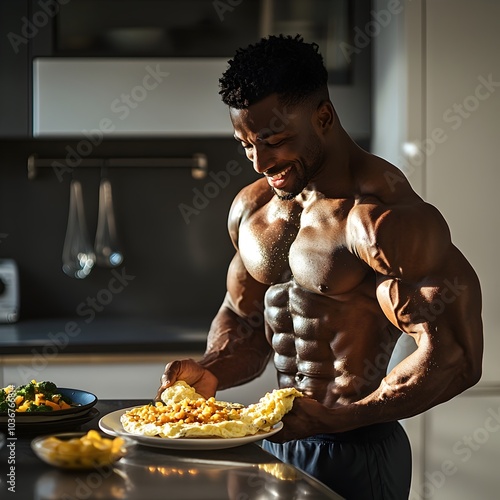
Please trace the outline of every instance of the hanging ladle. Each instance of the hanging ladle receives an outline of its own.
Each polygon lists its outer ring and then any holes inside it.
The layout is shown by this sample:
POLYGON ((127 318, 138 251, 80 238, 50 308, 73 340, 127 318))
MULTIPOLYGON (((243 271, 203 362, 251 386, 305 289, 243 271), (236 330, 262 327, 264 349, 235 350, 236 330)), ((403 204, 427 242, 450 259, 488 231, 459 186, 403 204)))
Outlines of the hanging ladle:
POLYGON ((83 203, 81 183, 77 180, 72 179, 70 185, 70 199, 68 221, 62 256, 63 265, 62 268, 64 273, 71 277, 81 279, 87 277, 95 263, 95 254, 88 235, 83 203))
POLYGON ((118 241, 116 227, 113 204, 111 184, 106 177, 106 168, 105 164, 101 170, 101 179, 99 191, 99 204, 98 221, 94 246, 97 266, 106 267, 115 267, 119 265, 123 262, 123 255, 118 241))

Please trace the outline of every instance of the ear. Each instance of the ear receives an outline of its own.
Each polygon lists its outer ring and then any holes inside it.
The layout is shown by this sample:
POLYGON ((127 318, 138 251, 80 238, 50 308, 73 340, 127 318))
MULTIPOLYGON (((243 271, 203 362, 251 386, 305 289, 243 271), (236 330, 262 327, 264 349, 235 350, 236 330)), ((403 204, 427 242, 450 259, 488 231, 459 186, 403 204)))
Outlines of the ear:
POLYGON ((316 110, 316 123, 320 130, 324 133, 331 129, 335 123, 335 119, 336 115, 332 104, 330 100, 322 100, 319 104, 316 110))

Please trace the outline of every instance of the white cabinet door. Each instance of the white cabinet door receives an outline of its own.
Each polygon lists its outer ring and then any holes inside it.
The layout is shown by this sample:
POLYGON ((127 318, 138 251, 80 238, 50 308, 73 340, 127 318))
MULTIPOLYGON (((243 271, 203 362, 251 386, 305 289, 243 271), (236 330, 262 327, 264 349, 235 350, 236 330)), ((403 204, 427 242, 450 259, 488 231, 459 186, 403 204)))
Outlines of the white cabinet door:
MULTIPOLYGON (((58 362, 34 369, 31 358, 20 359, 16 362, 4 361, 3 371, 0 364, 0 377, 1 387, 8 384, 23 385, 33 378, 39 381, 44 380, 51 380, 59 386, 85 390, 93 393, 100 399, 146 399, 155 397, 165 365, 170 359, 159 356, 113 356, 89 356, 86 362, 84 356, 72 357, 59 357, 58 362)), ((238 402, 244 404, 250 404, 256 402, 269 391, 277 388, 277 380, 274 365, 270 362, 264 373, 258 378, 244 385, 218 392, 217 397, 222 400, 238 402)), ((180 353, 175 359, 188 358, 199 359, 199 354, 189 353, 180 353)))
POLYGON ((429 411, 425 416, 426 445, 424 475, 422 483, 412 489, 411 499, 455 500, 466 499, 497 500, 500 496, 500 471, 499 467, 500 447, 500 386, 495 394, 488 395, 481 391, 471 391, 429 411))
POLYGON ((485 341, 484 368, 482 382, 500 382, 500 365, 497 358, 500 351, 500 309, 498 305, 498 284, 500 280, 500 268, 498 264, 498 249, 500 245, 500 234, 498 220, 498 187, 500 183, 499 153, 500 127, 500 33, 498 29, 500 16, 500 2, 489 0, 470 1, 466 0, 426 1, 426 137, 430 138, 441 128, 441 141, 429 146, 426 165, 426 198, 441 210, 450 225, 453 239, 478 273, 482 288, 485 341))
POLYGON ((28 364, 20 363, 15 365, 11 364, 4 366, 3 377, 4 384, 10 384, 21 385, 27 383, 32 377, 38 381, 50 380, 60 387, 68 387, 92 392, 100 399, 115 399, 154 398, 158 387, 165 363, 159 360, 117 362, 110 357, 109 361, 85 362, 70 361, 47 365, 34 373, 27 371, 28 364), (29 372, 30 376, 26 377, 29 372))

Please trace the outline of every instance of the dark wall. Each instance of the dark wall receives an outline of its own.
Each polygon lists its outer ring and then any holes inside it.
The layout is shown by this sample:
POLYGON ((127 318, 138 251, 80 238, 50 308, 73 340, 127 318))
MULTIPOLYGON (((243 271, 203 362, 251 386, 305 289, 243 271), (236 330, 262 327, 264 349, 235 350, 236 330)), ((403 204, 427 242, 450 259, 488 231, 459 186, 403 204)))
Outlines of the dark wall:
POLYGON ((228 186, 217 185, 212 176, 201 179, 193 179, 190 168, 114 168, 107 171, 112 184, 117 225, 124 253, 124 262, 116 271, 95 267, 86 279, 79 280, 66 276, 62 271, 62 253, 69 207, 69 185, 72 177, 81 180, 89 234, 93 242, 97 223, 99 182, 101 173, 99 168, 77 168, 59 178, 51 167, 39 169, 36 179, 28 180, 26 167, 28 155, 35 153, 41 158, 64 158, 79 143, 68 141, 0 141, 0 258, 14 258, 20 270, 21 319, 81 315, 90 309, 102 309, 99 314, 177 320, 209 319, 216 313, 224 295, 226 270, 234 252, 227 231, 227 217, 232 199, 241 188, 256 178, 250 163, 241 154, 234 139, 175 139, 147 141, 105 141, 92 151, 92 157, 183 157, 198 153, 206 153, 211 175, 226 171, 229 161, 232 171, 225 177, 228 186), (122 278, 123 286, 119 292, 110 292, 110 281, 114 280, 112 288, 117 290, 117 272, 122 278), (180 204, 199 211, 188 217, 180 212, 180 204), (196 189, 212 198, 196 198, 196 189))

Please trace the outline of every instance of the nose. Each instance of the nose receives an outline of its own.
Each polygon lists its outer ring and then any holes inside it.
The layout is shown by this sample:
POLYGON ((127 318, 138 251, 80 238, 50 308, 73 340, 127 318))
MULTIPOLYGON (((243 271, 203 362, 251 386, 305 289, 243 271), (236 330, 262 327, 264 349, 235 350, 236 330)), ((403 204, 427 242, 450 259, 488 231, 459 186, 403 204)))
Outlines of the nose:
POLYGON ((272 162, 267 153, 261 148, 253 147, 247 154, 248 159, 252 162, 254 170, 260 174, 264 173, 270 166, 272 162))

